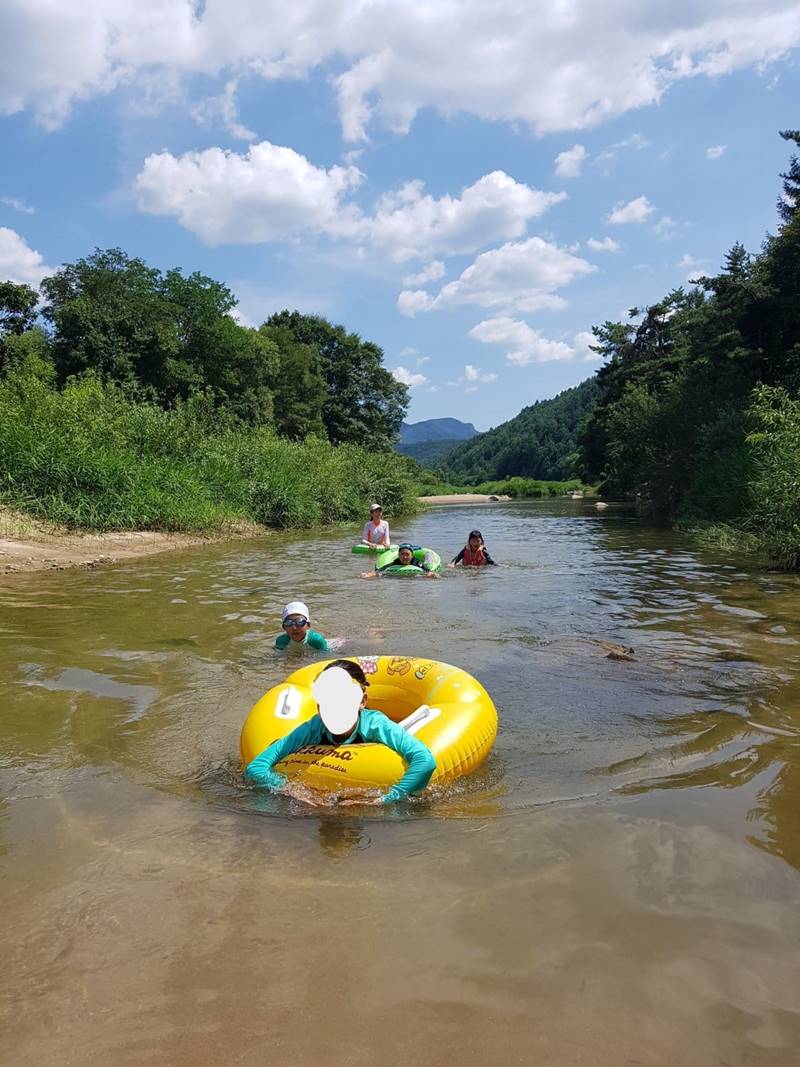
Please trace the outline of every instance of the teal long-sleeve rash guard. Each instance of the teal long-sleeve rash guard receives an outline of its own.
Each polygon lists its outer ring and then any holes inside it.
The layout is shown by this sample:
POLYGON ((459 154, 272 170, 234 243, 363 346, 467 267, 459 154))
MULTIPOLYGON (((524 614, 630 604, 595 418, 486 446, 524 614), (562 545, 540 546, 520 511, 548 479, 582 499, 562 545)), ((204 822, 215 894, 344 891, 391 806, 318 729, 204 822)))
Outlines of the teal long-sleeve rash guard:
MULTIPOLYGON (((404 730, 381 712, 369 709, 362 709, 352 735, 338 745, 361 743, 381 743, 398 753, 408 764, 405 774, 383 797, 383 803, 392 803, 405 799, 409 794, 425 789, 436 767, 436 762, 429 748, 422 742, 404 730)), ((318 714, 284 737, 274 742, 246 766, 244 776, 249 782, 273 790, 279 790, 286 782, 285 776, 273 770, 275 764, 307 745, 333 745, 337 744, 325 728, 318 714)))

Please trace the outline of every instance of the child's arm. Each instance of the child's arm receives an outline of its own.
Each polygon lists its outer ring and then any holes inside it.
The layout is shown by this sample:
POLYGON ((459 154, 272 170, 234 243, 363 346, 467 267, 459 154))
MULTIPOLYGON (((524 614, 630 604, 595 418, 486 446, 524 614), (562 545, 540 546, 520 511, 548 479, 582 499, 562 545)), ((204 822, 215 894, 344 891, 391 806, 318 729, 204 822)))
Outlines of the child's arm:
POLYGON ((484 557, 487 565, 497 565, 495 561, 491 557, 488 551, 484 545, 483 550, 484 557))
POLYGON ((315 650, 326 651, 330 651, 330 646, 328 641, 322 634, 315 631, 310 631, 308 637, 308 646, 315 650))
POLYGON ((275 791, 279 790, 286 782, 285 776, 273 770, 274 766, 289 755, 310 744, 318 744, 322 738, 321 721, 317 715, 297 727, 287 735, 271 744, 248 764, 244 771, 244 778, 254 784, 275 791))
POLYGON ((462 547, 459 553, 458 553, 449 564, 450 568, 455 566, 462 561, 466 549, 462 547))
POLYGON ((436 768, 435 758, 428 747, 415 737, 404 730, 383 714, 374 712, 370 715, 368 731, 362 731, 365 740, 376 741, 385 745, 400 755, 408 765, 405 774, 382 798, 383 803, 393 803, 407 798, 410 793, 419 791, 425 788, 436 768))

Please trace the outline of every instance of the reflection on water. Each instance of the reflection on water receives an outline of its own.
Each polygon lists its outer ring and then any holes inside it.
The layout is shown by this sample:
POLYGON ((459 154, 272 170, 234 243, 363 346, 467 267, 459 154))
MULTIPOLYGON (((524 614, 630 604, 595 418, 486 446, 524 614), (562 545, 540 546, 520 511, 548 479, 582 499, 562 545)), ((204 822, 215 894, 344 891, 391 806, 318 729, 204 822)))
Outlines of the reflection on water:
POLYGON ((800 1037, 797 897, 800 884, 800 584, 794 576, 760 574, 722 553, 694 552, 678 533, 645 527, 625 511, 560 502, 434 510, 394 532, 452 555, 477 522, 501 567, 483 572, 448 572, 441 582, 363 582, 348 532, 271 536, 262 542, 204 548, 95 571, 12 577, 0 587, 0 881, 8 1010, 0 1009, 14 1061, 113 1062, 324 1064, 424 1063, 486 1063, 501 1060, 560 1064, 794 1064, 800 1037), (238 729, 253 702, 303 659, 272 650, 282 603, 299 597, 310 604, 313 625, 340 643, 342 654, 420 654, 461 665, 479 677, 497 703, 502 727, 491 758, 478 773, 396 809, 310 810, 291 799, 244 787, 238 767, 238 729), (344 1020, 335 1037, 307 1020, 344 1020))

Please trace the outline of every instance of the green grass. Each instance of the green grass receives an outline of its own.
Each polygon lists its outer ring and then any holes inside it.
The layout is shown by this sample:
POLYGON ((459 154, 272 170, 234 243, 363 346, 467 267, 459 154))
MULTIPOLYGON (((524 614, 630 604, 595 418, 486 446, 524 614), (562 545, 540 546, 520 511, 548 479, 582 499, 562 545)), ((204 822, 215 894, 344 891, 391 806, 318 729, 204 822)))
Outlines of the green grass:
POLYGON ((352 446, 333 447, 326 441, 289 442, 264 429, 245 429, 220 422, 203 396, 173 411, 127 399, 122 391, 90 377, 68 383, 62 392, 56 389, 46 363, 32 360, 0 381, 0 502, 56 523, 78 528, 211 532, 241 520, 279 528, 307 527, 361 519, 370 500, 377 499, 395 516, 416 510, 417 484, 405 460, 393 453, 375 453, 352 446))
POLYGON ((455 486, 432 477, 423 481, 419 489, 423 495, 450 495, 467 493, 488 495, 507 496, 517 499, 556 497, 579 490, 591 495, 594 490, 577 479, 566 481, 545 481, 521 477, 512 477, 500 481, 486 482, 477 485, 455 486))

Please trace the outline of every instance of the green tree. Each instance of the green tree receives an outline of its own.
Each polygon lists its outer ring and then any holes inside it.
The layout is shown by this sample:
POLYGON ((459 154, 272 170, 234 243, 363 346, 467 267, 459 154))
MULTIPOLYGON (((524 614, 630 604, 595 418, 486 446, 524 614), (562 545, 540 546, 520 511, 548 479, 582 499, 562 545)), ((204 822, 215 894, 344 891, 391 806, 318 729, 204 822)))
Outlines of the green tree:
POLYGON ((180 351, 180 341, 173 311, 159 293, 160 274, 137 258, 130 258, 119 249, 97 250, 91 256, 63 266, 54 276, 44 279, 41 287, 46 300, 42 315, 52 324, 55 364, 61 380, 91 370, 102 378, 135 388, 143 384, 159 394, 157 384, 164 365, 177 358, 180 351))
POLYGON ((26 284, 18 284, 8 280, 0 283, 0 337, 11 334, 18 335, 33 327, 36 317, 36 307, 39 298, 36 290, 26 284))
POLYGON ((130 394, 144 396, 168 407, 200 390, 210 390, 215 404, 248 423, 269 424, 273 415, 270 384, 277 372, 275 349, 256 331, 238 325, 231 316, 236 302, 228 287, 196 272, 186 278, 176 269, 163 274, 116 248, 106 251, 97 250, 89 257, 65 266, 41 285, 47 301, 43 313, 52 326, 55 365, 62 383, 71 376, 91 371, 105 381, 121 384, 130 394))
POLYGON ((258 331, 265 343, 272 346, 275 354, 274 359, 276 369, 271 384, 274 401, 274 423, 276 431, 282 436, 295 440, 302 440, 311 435, 325 436, 323 410, 326 394, 325 384, 320 370, 318 354, 314 346, 297 341, 291 330, 284 326, 264 326, 258 331))
POLYGON ((11 281, 0 282, 0 373, 10 364, 17 365, 25 361, 28 355, 34 353, 43 359, 49 358, 49 348, 46 336, 40 329, 34 327, 37 312, 38 294, 36 290, 25 284, 17 284, 11 281))
POLYGON ((383 366, 383 352, 379 346, 345 330, 342 325, 334 325, 323 318, 285 310, 270 317, 264 325, 287 329, 299 344, 312 346, 318 354, 320 370, 326 391, 322 412, 322 418, 328 438, 334 443, 354 443, 382 450, 390 449, 396 439, 409 402, 407 386, 397 382, 383 366))
MULTIPOLYGON (((800 157, 792 154, 788 170, 780 175, 783 180, 782 186, 783 190, 782 194, 778 201, 779 214, 784 222, 790 222, 800 210, 800 157)), ((800 130, 786 130, 779 133, 784 140, 793 142, 796 146, 800 147, 800 130)))

